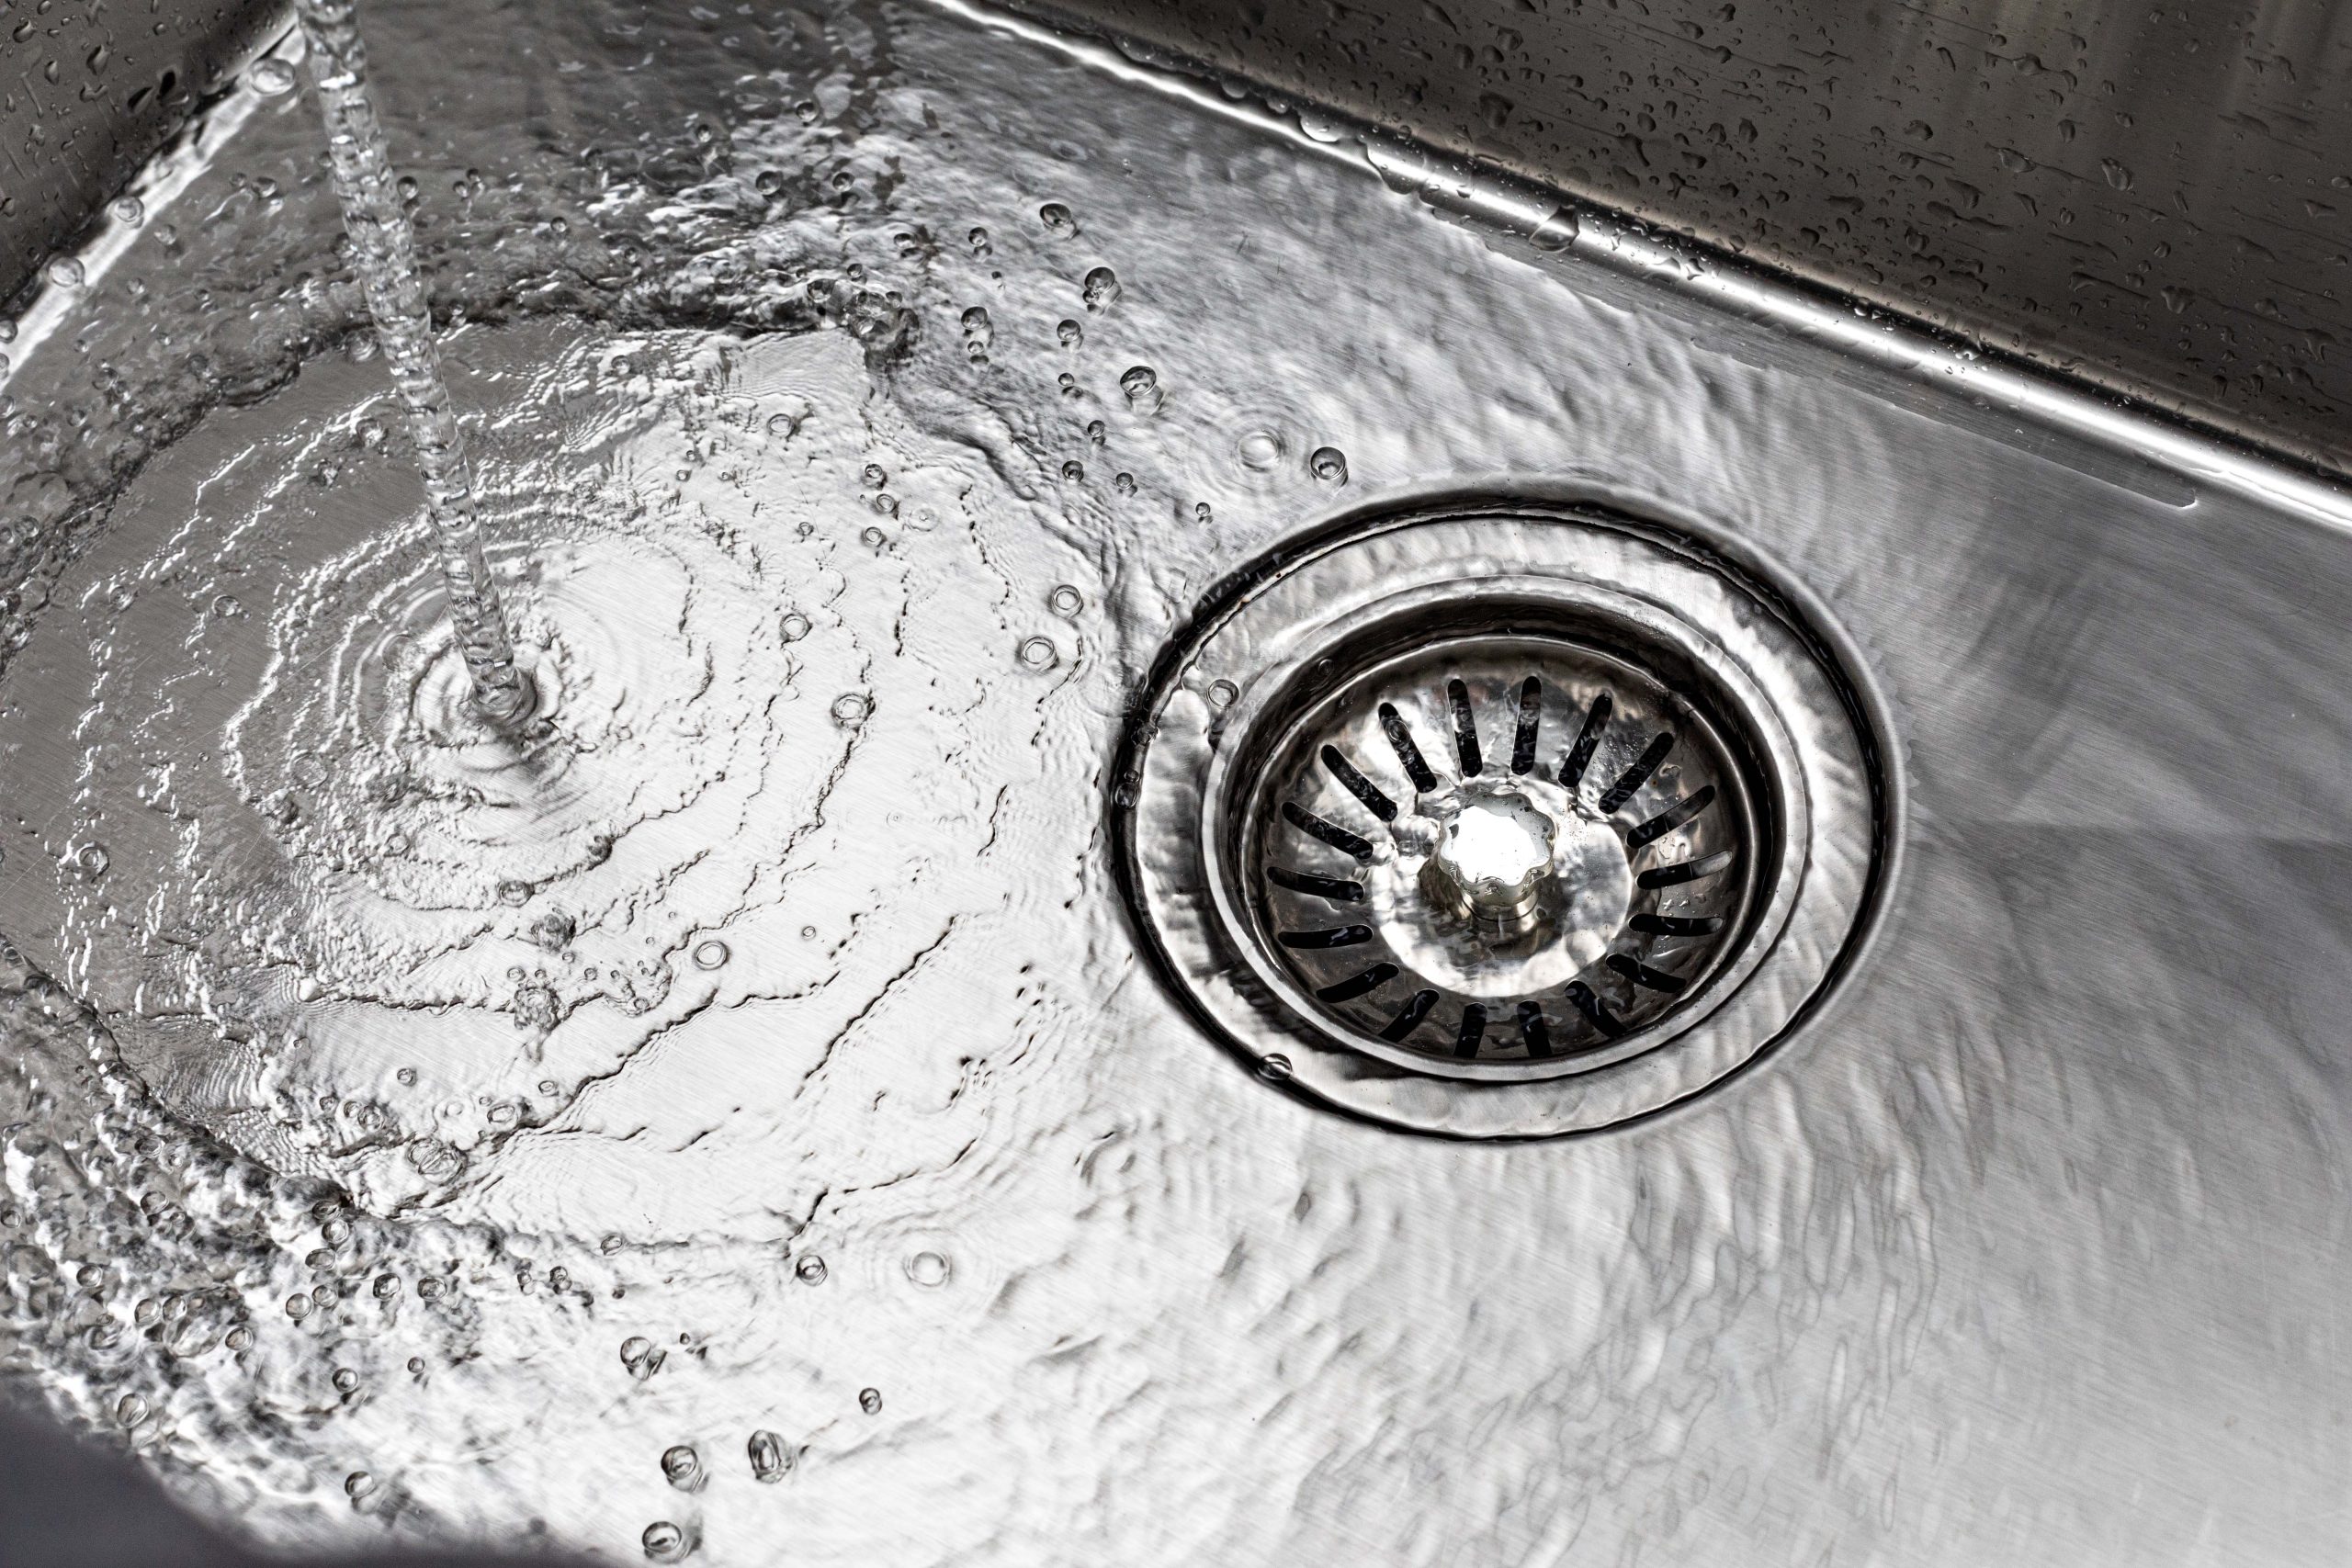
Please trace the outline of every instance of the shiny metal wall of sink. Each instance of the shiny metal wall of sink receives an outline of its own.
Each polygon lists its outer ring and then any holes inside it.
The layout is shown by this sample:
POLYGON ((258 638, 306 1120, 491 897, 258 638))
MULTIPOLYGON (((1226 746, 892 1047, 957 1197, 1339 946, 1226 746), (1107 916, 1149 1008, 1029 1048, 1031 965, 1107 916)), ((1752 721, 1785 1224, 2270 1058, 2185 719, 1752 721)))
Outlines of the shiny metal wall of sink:
MULTIPOLYGON (((198 1503, 279 1543, 528 1538, 624 1554, 684 1518, 703 1560, 1114 1562, 2333 1563, 2346 1552, 2352 933, 2342 913, 2352 830, 2352 504, 2324 482, 1814 297, 1533 185, 1488 180, 1339 114, 1264 105, 978 10, 844 4, 763 40, 784 61, 716 152, 688 129, 743 80, 740 52, 667 11, 611 56, 642 74, 548 73, 519 128, 506 107, 515 62, 589 53, 568 13, 475 37, 421 0, 382 79, 428 179, 431 256, 451 303, 496 320, 452 335, 460 400, 506 427, 599 429, 602 367, 678 339, 723 369, 675 394, 764 507, 807 504, 810 534, 763 536, 749 499, 695 541, 824 551, 841 592, 783 634, 800 667, 879 694, 845 719, 778 676, 818 810, 706 841, 773 843, 817 913, 684 964, 646 1012, 582 1009, 612 1038, 523 1060, 519 991, 443 1014, 279 976, 300 1050, 153 1021, 120 935, 220 863, 106 793, 104 709, 169 724, 277 678, 262 634, 344 581, 326 546, 243 578, 233 615, 182 568, 266 512, 249 453, 314 460, 313 425, 367 410, 374 367, 337 354, 355 307, 330 288, 257 288, 165 353, 148 341, 126 279, 176 288, 141 236, 20 354, 8 491, 40 521, 0 681, 0 930, 64 990, 6 975, 13 1059, 0 1123, 104 1155, 84 1217, 118 1225, 123 1266, 243 1280, 265 1348, 249 1365, 98 1358, 67 1317, 16 1317, 8 1364, 71 1416, 130 1432, 198 1503), (1802 595, 1883 725, 1888 860, 1869 937, 1804 1019, 1746 1068, 1656 1116, 1585 1137, 1498 1143, 1421 1137, 1330 1113, 1238 1066, 1151 967, 1110 866, 1111 767, 1165 648, 1238 572, 1347 518, 1471 498, 1602 509, 1732 551, 1802 595), (305 1141, 326 1098, 369 1094, 425 1119, 548 1075, 568 1086, 439 1174, 305 1141), (288 1185, 278 1231, 107 1205, 112 1169, 165 1184, 142 1135, 223 1190, 288 1185), (668 269, 560 248, 562 268, 495 270, 504 175, 583 235, 626 231, 668 269), (903 359, 876 363, 801 300, 851 261, 916 310, 903 359), (192 682, 172 658, 115 659, 107 632, 133 614, 250 637, 192 682), (281 1309, 337 1247, 362 1252, 408 1305, 281 1309), (816 146, 858 192, 750 212, 775 149, 816 146), (207 406, 203 420, 112 424, 96 365, 207 406), (627 144, 632 176, 572 188, 573 138, 627 144), (729 276, 643 239, 686 212, 729 276), (85 1000, 135 1073, 87 1077, 85 1000), (402 1292, 424 1258, 464 1284, 455 1305, 402 1292), (746 1468, 781 1427, 798 1447, 788 1483, 746 1468), (662 1468, 680 1442, 716 1458, 699 1492, 662 1468), (327 1393, 331 1353, 368 1367, 362 1397, 327 1393), (881 511, 860 465, 886 462, 904 511, 881 511), (428 1080, 407 1108, 393 1064, 424 1059, 428 1080), (555 1310, 552 1258, 582 1299, 555 1310)), ((302 119, 251 106, 231 152, 192 174, 180 240, 214 283, 265 254, 289 277, 333 275, 334 226, 302 119), (258 170, 285 182, 281 209, 236 200, 258 170)), ((356 446, 320 491, 379 498, 394 480, 356 446)), ((211 808, 263 855, 276 820, 221 784, 211 808)), ((626 471, 664 479, 684 434, 662 425, 626 471)), ((617 645, 669 634, 616 611, 617 645)), ((491 435, 493 472, 538 473, 491 435)))

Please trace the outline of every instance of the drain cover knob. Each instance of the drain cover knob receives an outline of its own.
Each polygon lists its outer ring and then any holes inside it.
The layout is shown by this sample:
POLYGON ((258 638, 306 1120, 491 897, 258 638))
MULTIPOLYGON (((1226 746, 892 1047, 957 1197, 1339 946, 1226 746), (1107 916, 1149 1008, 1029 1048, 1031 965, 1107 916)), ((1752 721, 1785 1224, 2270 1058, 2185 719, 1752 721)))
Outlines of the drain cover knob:
POLYGON ((1439 831, 1422 873, 1422 886, 1435 906, 1489 941, 1507 942, 1527 935, 1538 921, 1541 893, 1552 874, 1555 828, 1552 818, 1523 793, 1507 786, 1480 787, 1481 781, 1472 780, 1452 799, 1440 803, 1439 831))

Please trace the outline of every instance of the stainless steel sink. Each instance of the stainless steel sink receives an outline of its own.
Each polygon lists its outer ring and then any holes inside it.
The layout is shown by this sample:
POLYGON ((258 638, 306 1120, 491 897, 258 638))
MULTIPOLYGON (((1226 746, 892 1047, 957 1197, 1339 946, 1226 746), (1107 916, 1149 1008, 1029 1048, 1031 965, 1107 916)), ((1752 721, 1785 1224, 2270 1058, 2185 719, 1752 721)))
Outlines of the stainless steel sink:
POLYGON ((280 1551, 481 1545, 701 1562, 2335 1563, 2347 1554, 2347 860, 2352 509, 2307 426, 2232 401, 2233 439, 1758 265, 1375 123, 965 5, 499 12, 412 0, 370 10, 383 106, 409 166, 499 566, 557 702, 537 794, 476 738, 415 729, 383 695, 439 678, 411 478, 345 268, 304 96, 251 69, 110 225, 25 299, 8 373, 0 842, 4 1365, 61 1419, 128 1445, 200 1516, 280 1551), (1408 926, 1569 899, 1390 864, 1378 807, 1511 795, 1634 881, 1654 841, 1757 872, 1718 905, 1643 904, 1668 942, 1542 980, 1544 1031, 1452 1047, 1502 944, 1366 1002, 1287 915, 1388 897, 1408 926), (1210 804, 1170 796, 1135 760, 1182 744, 1210 804), (1781 886, 1846 891, 1834 921, 1763 919, 1781 886), (1627 716, 1569 765, 1600 689, 1627 716), (1267 838, 1285 799, 1337 833, 1267 838), (1214 890, 1196 866, 1274 842, 1214 890), (1404 525, 1457 529, 1407 562, 1404 525), (1417 736, 1423 786, 1375 705, 1417 736))

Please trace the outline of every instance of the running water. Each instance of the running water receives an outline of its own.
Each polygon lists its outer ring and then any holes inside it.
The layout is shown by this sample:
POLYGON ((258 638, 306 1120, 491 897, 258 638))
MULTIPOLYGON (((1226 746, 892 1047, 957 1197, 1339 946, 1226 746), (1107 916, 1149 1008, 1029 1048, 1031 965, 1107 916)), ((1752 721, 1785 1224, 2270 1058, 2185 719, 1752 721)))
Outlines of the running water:
POLYGON ((352 0, 298 0, 297 14, 311 50, 311 69, 328 135, 334 183, 377 334, 412 426, 454 625, 477 707, 496 724, 514 723, 534 706, 530 683, 518 669, 505 613, 484 555, 466 451, 439 360, 416 256, 413 230, 390 162, 386 139, 368 92, 366 53, 352 0))

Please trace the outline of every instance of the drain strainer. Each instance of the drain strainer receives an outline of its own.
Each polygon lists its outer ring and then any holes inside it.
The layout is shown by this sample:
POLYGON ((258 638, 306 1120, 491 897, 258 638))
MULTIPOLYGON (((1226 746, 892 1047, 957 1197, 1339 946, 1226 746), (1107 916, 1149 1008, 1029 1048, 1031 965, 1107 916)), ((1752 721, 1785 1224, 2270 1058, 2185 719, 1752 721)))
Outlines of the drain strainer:
POLYGON ((1860 692, 1789 593, 1685 536, 1595 508, 1508 501, 1363 520, 1264 563, 1216 596, 1167 656, 1120 764, 1115 802, 1127 890, 1170 976, 1261 1073, 1377 1121, 1463 1136, 1525 1136, 1592 1129, 1664 1107, 1731 1072, 1786 1030, 1849 953, 1873 903, 1893 797, 1860 692))

